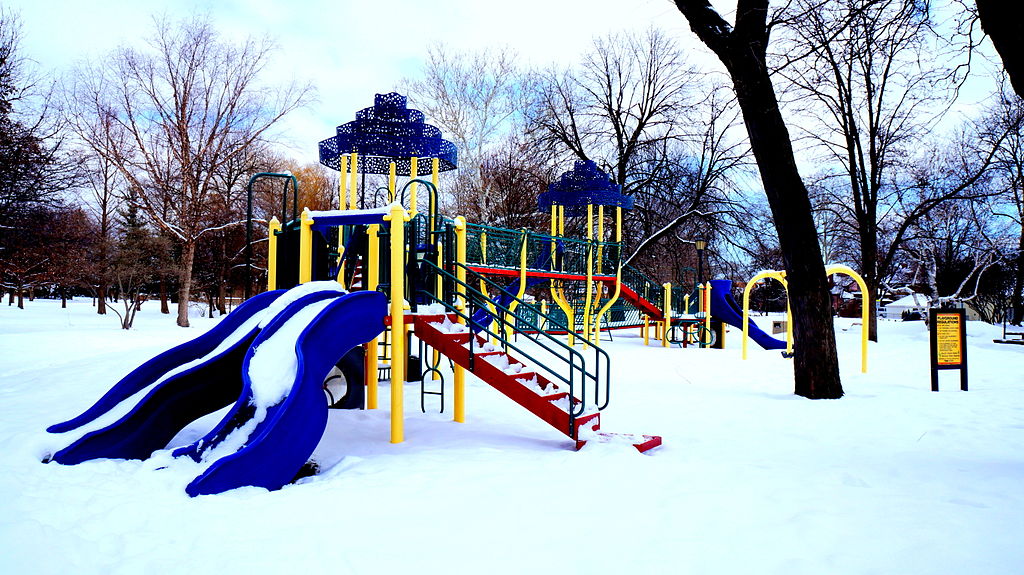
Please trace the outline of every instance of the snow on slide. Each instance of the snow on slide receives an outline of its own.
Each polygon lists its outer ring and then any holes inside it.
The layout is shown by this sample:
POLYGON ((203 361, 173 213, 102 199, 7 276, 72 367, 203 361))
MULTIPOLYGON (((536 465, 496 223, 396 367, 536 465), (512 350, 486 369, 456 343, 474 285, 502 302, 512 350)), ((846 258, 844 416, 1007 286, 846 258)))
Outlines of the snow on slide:
POLYGON ((376 337, 384 330, 388 299, 381 292, 357 292, 318 305, 296 306, 281 314, 260 333, 247 352, 242 369, 244 388, 234 407, 214 431, 192 445, 174 452, 213 463, 185 489, 190 495, 211 494, 249 485, 277 489, 291 481, 312 454, 326 427, 328 407, 322 391, 323 382, 332 367, 352 348, 376 337))
POLYGON ((326 423, 326 404, 320 387, 329 369, 351 348, 375 337, 382 331, 387 299, 380 292, 345 293, 336 282, 311 282, 286 291, 269 292, 250 299, 203 336, 156 356, 129 374, 82 415, 49 428, 69 445, 50 456, 50 460, 69 465, 96 458, 144 459, 165 446, 186 424, 235 402, 233 409, 207 437, 174 453, 199 459, 206 446, 219 448, 202 455, 214 464, 188 488, 190 494, 217 492, 244 485, 258 485, 277 489, 292 479, 318 442, 324 427, 301 423, 303 410, 318 411, 312 397, 318 399, 326 423), (267 456, 267 447, 289 450, 298 447, 291 457, 271 454, 280 464, 260 463, 257 468, 241 466, 236 460, 255 461, 267 456), (279 480, 292 460, 301 458, 289 477, 279 480), (213 458, 226 455, 236 456, 229 465, 213 458), (287 435, 287 441, 273 440, 274 433, 287 435), (310 442, 309 453, 300 454, 310 442), (241 475, 232 471, 247 468, 241 475), (249 449, 262 443, 263 449, 249 449), (230 435, 233 442, 222 441, 230 435))
MULTIPOLYGON (((734 299, 731 292, 732 282, 728 280, 711 280, 711 316, 737 328, 743 329, 742 316, 742 311, 734 299)), ((763 331, 748 317, 748 336, 766 350, 786 349, 786 342, 776 339, 763 331)))

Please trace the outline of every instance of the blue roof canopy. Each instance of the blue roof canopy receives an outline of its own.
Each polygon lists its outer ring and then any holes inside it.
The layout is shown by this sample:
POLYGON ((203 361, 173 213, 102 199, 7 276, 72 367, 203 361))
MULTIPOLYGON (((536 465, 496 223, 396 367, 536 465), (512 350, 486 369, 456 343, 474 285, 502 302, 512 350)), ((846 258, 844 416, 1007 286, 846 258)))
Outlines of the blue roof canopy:
POLYGON ((574 169, 562 174, 558 180, 549 185, 549 190, 538 196, 538 209, 543 212, 549 212, 552 205, 565 206, 566 216, 575 217, 586 215, 586 205, 619 207, 630 210, 634 204, 633 199, 622 194, 620 186, 612 181, 607 174, 598 168, 595 162, 587 160, 575 161, 574 169))
POLYGON ((359 153, 360 171, 371 174, 388 174, 390 162, 396 162, 397 175, 410 176, 412 156, 418 158, 418 174, 430 173, 429 159, 439 158, 439 172, 457 169, 457 149, 453 143, 442 138, 440 129, 426 123, 422 111, 407 108, 407 97, 395 92, 376 95, 374 106, 360 110, 353 121, 337 127, 336 135, 319 143, 320 163, 335 170, 339 170, 339 157, 354 152, 359 153))

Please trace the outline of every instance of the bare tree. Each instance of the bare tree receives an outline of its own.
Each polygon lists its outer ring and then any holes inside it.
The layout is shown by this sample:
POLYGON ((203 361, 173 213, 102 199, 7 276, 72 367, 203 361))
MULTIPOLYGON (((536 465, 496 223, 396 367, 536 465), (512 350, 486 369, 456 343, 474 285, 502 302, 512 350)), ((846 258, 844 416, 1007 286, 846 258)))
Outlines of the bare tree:
POLYGON ((1008 220, 1016 229, 1017 240, 1015 248, 1008 250, 1007 257, 1016 263, 1009 303, 1012 310, 1012 322, 1019 327, 1024 319, 1024 128, 1021 123, 1024 113, 1024 100, 1004 90, 996 105, 989 112, 989 121, 996 127, 995 132, 1000 134, 1005 130, 1007 135, 998 145, 992 171, 993 185, 1000 193, 990 200, 988 209, 992 215, 1008 220))
POLYGON ((459 52, 443 44, 432 44, 428 48, 423 78, 403 80, 410 103, 424 112, 429 122, 441 128, 458 148, 460 170, 454 175, 455 181, 444 188, 451 191, 449 201, 455 206, 474 205, 479 213, 476 222, 493 223, 492 211, 495 207, 484 164, 511 130, 523 106, 524 84, 526 80, 517 67, 515 54, 508 49, 486 50, 474 53, 459 52))
MULTIPOLYGON (((952 76, 952 71, 935 65, 935 59, 924 56, 935 49, 928 5, 917 0, 844 0, 836 2, 800 0, 791 7, 795 15, 788 21, 793 40, 782 44, 784 52, 799 55, 780 71, 798 91, 805 128, 802 133, 822 152, 824 162, 836 167, 836 177, 846 181, 846 188, 830 187, 840 195, 833 202, 860 248, 857 261, 868 289, 865 302, 876 302, 879 283, 889 270, 879 268, 879 227, 885 206, 893 204, 894 187, 887 185, 889 177, 942 113, 940 98, 943 80, 952 76)), ((877 342, 877 314, 870 313, 869 337, 877 342)))
POLYGON ((161 229, 175 239, 180 249, 177 325, 188 326, 188 308, 197 243, 214 230, 241 222, 209 222, 207 207, 212 194, 216 193, 216 174, 230 161, 267 135, 270 128, 286 114, 304 103, 311 89, 293 83, 281 88, 262 87, 258 81, 272 51, 271 42, 248 39, 237 45, 221 40, 208 19, 198 18, 177 23, 158 18, 146 50, 123 47, 102 62, 79 70, 74 89, 75 101, 82 103, 73 113, 79 126, 97 115, 110 117, 113 121, 110 133, 124 133, 130 145, 126 149, 111 144, 111 136, 90 137, 89 130, 77 129, 93 149, 114 163, 133 189, 137 191, 141 209, 161 229))
POLYGON ((830 295, 807 190, 798 170, 788 129, 782 116, 766 62, 770 30, 767 0, 737 0, 735 25, 730 24, 705 0, 675 0, 676 6, 688 21, 692 30, 719 58, 730 74, 774 220, 781 250, 785 261, 794 322, 794 335, 797 342, 794 359, 795 393, 810 398, 840 398, 843 394, 838 365, 830 295))
POLYGON ((657 166, 639 166, 641 156, 656 157, 652 150, 665 149, 666 143, 677 137, 686 118, 685 112, 694 101, 698 83, 698 72, 686 60, 675 42, 656 29, 650 29, 643 37, 625 32, 595 39, 593 49, 585 55, 578 70, 548 71, 539 78, 527 125, 539 143, 570 153, 576 159, 594 161, 612 177, 626 195, 643 188, 658 174, 657 166))
POLYGON ((647 184, 633 192, 636 206, 630 215, 629 226, 637 240, 627 243, 632 252, 625 260, 626 264, 661 259, 670 254, 688 253, 692 258, 693 250, 682 249, 682 245, 697 237, 707 240, 721 239, 727 243, 729 237, 749 231, 746 203, 737 192, 736 176, 750 168, 749 149, 746 140, 737 133, 739 126, 739 111, 725 86, 704 85, 708 96, 692 105, 693 127, 674 131, 674 138, 663 142, 664 148, 647 148, 636 163, 636 170, 647 184), (645 252, 659 243, 663 244, 657 254, 645 252))

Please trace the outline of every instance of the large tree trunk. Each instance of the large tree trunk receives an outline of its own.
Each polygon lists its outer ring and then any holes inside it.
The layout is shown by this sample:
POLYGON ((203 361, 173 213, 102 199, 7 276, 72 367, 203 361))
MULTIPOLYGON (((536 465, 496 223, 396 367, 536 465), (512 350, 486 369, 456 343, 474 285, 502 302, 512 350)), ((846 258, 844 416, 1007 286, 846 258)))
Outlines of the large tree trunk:
POLYGON ((1019 96, 1024 97, 1024 53, 1021 49, 1021 40, 1024 36, 1024 7, 1020 2, 1004 0, 976 0, 979 17, 983 31, 988 34, 1001 58, 1014 90, 1019 96))
POLYGON ((106 285, 101 284, 98 288, 96 302, 97 300, 97 314, 102 315, 106 315, 106 300, 107 294, 106 289, 106 285))
POLYGON ((180 283, 179 294, 179 299, 177 307, 177 325, 183 327, 189 327, 188 311, 192 278, 192 271, 195 252, 195 241, 188 241, 182 247, 182 257, 179 270, 179 279, 180 283))
POLYGON ((160 313, 165 314, 169 314, 169 308, 166 281, 164 278, 161 278, 159 282, 160 308, 160 313))
POLYGON ((218 285, 217 302, 217 308, 220 316, 227 315, 226 299, 225 283, 222 276, 222 278, 218 285))
POLYGON ((689 21, 692 29, 718 56, 730 73, 774 220, 786 266, 789 296, 794 325, 794 366, 795 394, 814 399, 838 398, 843 395, 838 365, 830 294, 808 194, 797 168, 788 130, 782 117, 766 65, 768 0, 738 0, 735 29, 716 13, 707 0, 676 0, 676 5, 689 21))
POLYGON ((877 315, 874 305, 878 297, 880 281, 878 263, 877 227, 872 224, 874 216, 873 214, 861 224, 860 242, 861 246, 861 273, 869 292, 862 295, 862 305, 869 305, 869 325, 861 327, 868 330, 868 338, 872 341, 878 342, 877 327, 877 315))

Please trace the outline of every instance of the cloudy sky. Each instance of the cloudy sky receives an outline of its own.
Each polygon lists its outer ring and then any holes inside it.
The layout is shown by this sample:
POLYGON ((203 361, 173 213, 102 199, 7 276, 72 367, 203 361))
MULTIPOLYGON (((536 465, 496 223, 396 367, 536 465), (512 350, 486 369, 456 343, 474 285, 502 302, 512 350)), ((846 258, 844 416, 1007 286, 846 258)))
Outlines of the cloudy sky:
POLYGON ((217 29, 230 38, 269 35, 280 46, 268 73, 282 78, 309 81, 318 89, 318 101, 287 118, 283 127, 298 160, 317 161, 316 142, 333 135, 334 127, 353 119, 356 110, 372 105, 374 93, 392 91, 403 77, 418 76, 429 43, 441 41, 456 49, 479 50, 488 47, 510 46, 522 57, 524 64, 543 66, 553 63, 571 63, 590 47, 593 37, 624 29, 643 30, 654 25, 678 37, 684 45, 701 52, 693 57, 708 58, 670 0, 522 0, 503 4, 465 0, 381 0, 357 2, 342 0, 8 0, 3 3, 22 18, 24 52, 45 70, 61 75, 83 58, 101 58, 120 44, 139 44, 151 33, 154 14, 182 18, 194 13, 209 13, 217 29))
MULTIPOLYGON (((318 89, 318 101, 286 118, 281 128, 294 157, 305 162, 317 162, 317 142, 333 135, 335 126, 353 120, 356 110, 372 105, 374 94, 393 90, 403 78, 419 76, 429 44, 441 41, 456 49, 471 51, 507 45, 519 54, 523 65, 571 64, 590 48, 593 38, 622 30, 642 31, 654 25, 680 41, 692 61, 709 70, 721 71, 721 66, 696 39, 670 0, 520 0, 503 4, 465 0, 381 0, 357 2, 345 0, 0 0, 7 8, 21 15, 25 56, 37 61, 42 69, 60 76, 83 58, 101 58, 120 44, 141 44, 152 31, 154 15, 185 18, 195 13, 208 13, 217 29, 230 39, 269 35, 279 47, 268 71, 267 81, 296 79, 312 83, 318 89)), ((975 104, 992 90, 991 82, 982 82, 982 87, 965 91, 951 116, 970 114, 975 104)))

